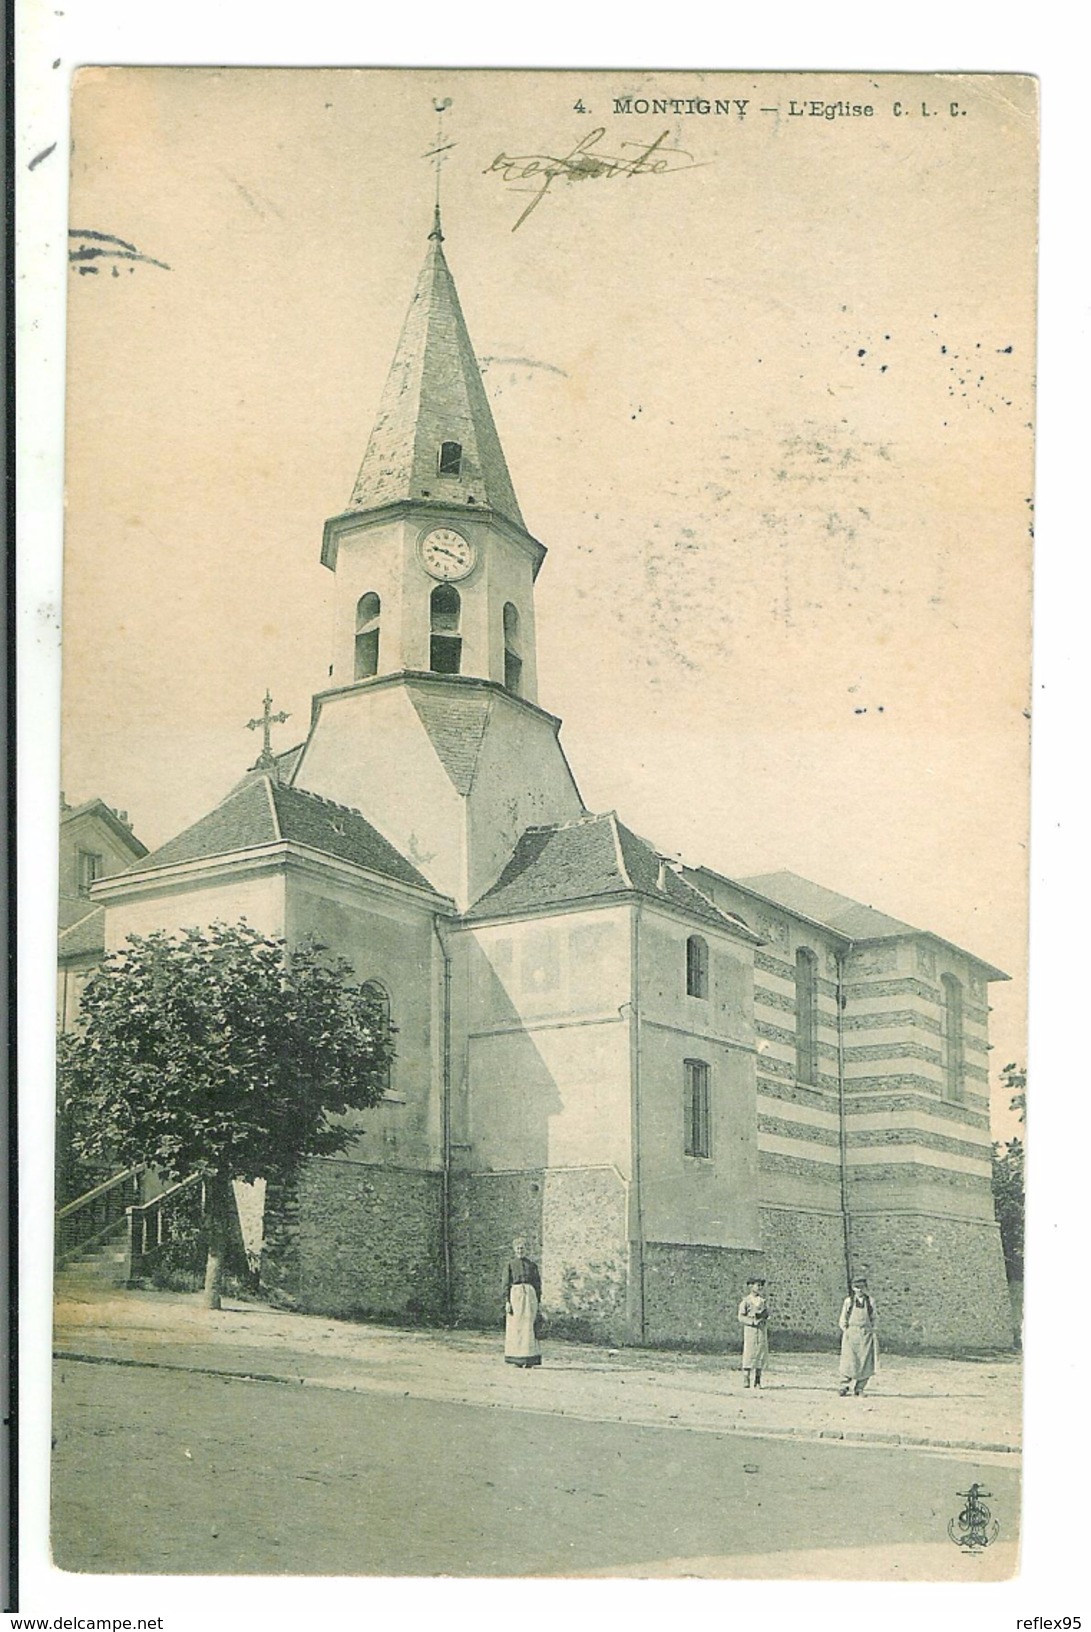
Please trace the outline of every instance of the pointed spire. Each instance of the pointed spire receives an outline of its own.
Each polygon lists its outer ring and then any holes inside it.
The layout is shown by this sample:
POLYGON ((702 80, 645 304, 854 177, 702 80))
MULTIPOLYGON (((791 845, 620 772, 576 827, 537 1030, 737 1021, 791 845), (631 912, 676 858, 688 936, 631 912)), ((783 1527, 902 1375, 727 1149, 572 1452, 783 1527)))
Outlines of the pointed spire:
POLYGON ((524 526, 453 279, 443 252, 444 235, 437 201, 425 259, 381 399, 378 413, 348 508, 363 511, 400 501, 412 500, 491 509, 524 526))

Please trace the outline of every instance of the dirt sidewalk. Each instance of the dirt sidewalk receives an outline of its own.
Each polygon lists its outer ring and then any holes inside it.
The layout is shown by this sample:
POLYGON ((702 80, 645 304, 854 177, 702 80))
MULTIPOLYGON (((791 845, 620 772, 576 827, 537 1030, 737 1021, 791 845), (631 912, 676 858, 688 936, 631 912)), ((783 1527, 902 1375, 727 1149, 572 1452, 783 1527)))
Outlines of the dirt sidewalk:
POLYGON ((886 1356, 865 1397, 840 1399, 837 1390, 837 1345, 832 1339, 828 1353, 773 1354, 761 1391, 743 1391, 738 1358, 548 1342, 541 1369, 523 1370, 503 1365, 501 1334, 387 1328, 273 1310, 264 1305, 227 1300, 221 1312, 203 1311, 193 1295, 121 1290, 60 1279, 56 1309, 55 1349, 58 1355, 255 1377, 311 1386, 552 1413, 593 1421, 679 1427, 694 1430, 981 1451, 1010 1456, 1020 1445, 1021 1367, 1014 1355, 976 1361, 886 1356))

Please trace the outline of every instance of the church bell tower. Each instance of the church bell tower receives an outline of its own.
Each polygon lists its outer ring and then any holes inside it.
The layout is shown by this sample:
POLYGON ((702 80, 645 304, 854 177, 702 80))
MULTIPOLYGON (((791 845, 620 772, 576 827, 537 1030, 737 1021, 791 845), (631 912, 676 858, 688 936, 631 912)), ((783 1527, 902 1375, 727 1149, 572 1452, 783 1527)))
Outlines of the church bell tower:
POLYGON ((315 697, 311 733, 294 777, 296 784, 359 809, 445 893, 463 907, 491 885, 526 826, 572 819, 584 810, 557 738, 559 722, 537 707, 534 583, 546 553, 524 524, 446 257, 438 205, 424 260, 348 508, 325 523, 321 561, 335 576, 334 646, 329 689, 315 697))
POLYGON ((546 552, 524 525, 444 251, 438 206, 427 251, 347 511, 326 523, 322 560, 336 575, 335 645, 331 678, 336 686, 405 671, 468 675, 491 680, 534 702, 536 695, 533 584, 546 552))

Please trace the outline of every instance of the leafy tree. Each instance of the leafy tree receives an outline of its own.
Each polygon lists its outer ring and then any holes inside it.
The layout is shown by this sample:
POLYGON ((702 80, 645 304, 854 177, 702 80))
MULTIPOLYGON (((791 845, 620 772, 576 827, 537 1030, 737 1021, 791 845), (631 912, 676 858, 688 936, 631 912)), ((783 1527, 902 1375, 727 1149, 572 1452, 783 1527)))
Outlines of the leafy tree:
MULTIPOLYGON (((1020 1138, 1016 1137, 1005 1143, 993 1143, 992 1182, 996 1217, 999 1224, 1008 1278, 1019 1281, 1023 1280, 1025 1213, 1025 1144, 1020 1138)), ((1011 1061, 1000 1071, 1001 1081, 1010 1094, 1009 1108, 1018 1114, 1019 1122, 1025 1122, 1027 1072, 1011 1061)))
POLYGON ((208 1242, 204 1303, 220 1308, 224 1253, 230 1221, 232 1180, 289 1179, 306 1156, 342 1152, 354 1137, 344 1113, 376 1104, 383 1096, 393 1051, 388 1020, 371 992, 351 981, 351 966, 311 940, 292 950, 241 922, 236 925, 132 937, 89 978, 83 994, 79 1029, 59 1040, 61 1101, 74 1109, 76 1151, 86 1159, 107 1159, 126 1165, 146 1162, 174 1181, 199 1171, 206 1183, 208 1242))
POLYGON ((1026 1092, 1027 1074, 1025 1068, 1018 1067, 1013 1061, 1003 1067, 1000 1075, 1001 1081, 1011 1094, 1009 1109, 1017 1113, 1021 1123, 1026 1121, 1026 1092))
POLYGON ((998 1143, 993 1146, 992 1181, 996 1217, 999 1225, 1004 1256, 1009 1280, 1019 1281, 1023 1279, 1024 1252, 1025 1182, 1024 1170, 1025 1148, 1021 1139, 1014 1138, 1003 1145, 998 1143))

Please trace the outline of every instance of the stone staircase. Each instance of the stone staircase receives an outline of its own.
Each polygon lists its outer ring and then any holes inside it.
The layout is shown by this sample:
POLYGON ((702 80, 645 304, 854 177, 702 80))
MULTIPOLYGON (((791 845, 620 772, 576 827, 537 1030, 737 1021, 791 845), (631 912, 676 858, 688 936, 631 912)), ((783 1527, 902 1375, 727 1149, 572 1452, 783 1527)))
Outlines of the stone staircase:
POLYGON ((80 1285, 99 1288, 110 1286, 118 1287, 126 1285, 129 1261, 127 1227, 124 1220, 106 1240, 98 1241, 83 1252, 70 1258, 58 1268, 56 1278, 58 1286, 74 1289, 80 1285))
POLYGON ((205 1186, 200 1174, 194 1174, 156 1193, 148 1200, 140 1200, 147 1169, 143 1164, 117 1173, 58 1210, 55 1225, 56 1288, 74 1292, 80 1287, 101 1289, 137 1285, 179 1230, 201 1219, 205 1206, 205 1186))

